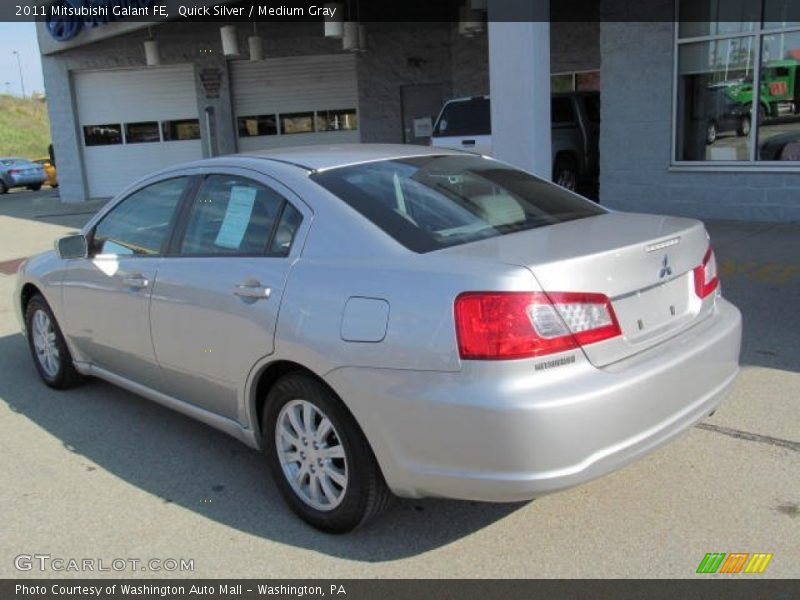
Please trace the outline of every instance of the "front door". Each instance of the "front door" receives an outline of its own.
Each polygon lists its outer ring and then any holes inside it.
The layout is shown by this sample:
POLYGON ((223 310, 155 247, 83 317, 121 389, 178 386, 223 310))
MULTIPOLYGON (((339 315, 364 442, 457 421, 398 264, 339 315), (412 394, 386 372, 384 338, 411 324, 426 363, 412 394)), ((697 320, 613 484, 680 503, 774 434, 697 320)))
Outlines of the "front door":
POLYGON ((179 177, 158 182, 139 189, 120 202, 100 220, 90 233, 90 250, 88 258, 70 261, 63 283, 64 324, 80 356, 98 367, 156 389, 160 388, 160 374, 153 351, 148 313, 150 299, 158 268, 180 200, 187 187, 187 178, 179 177))
POLYGON ((171 254, 161 262, 153 294, 150 315, 155 353, 163 371, 167 394, 231 419, 239 418, 239 395, 253 366, 262 358, 272 353, 278 310, 293 256, 293 241, 304 216, 287 198, 290 194, 236 171, 225 174, 215 174, 207 177, 185 211, 171 254))
POLYGON ((404 143, 410 144, 429 145, 433 125, 444 103, 443 89, 441 84, 428 84, 424 85, 407 85, 401 87, 402 117, 403 121, 404 143))

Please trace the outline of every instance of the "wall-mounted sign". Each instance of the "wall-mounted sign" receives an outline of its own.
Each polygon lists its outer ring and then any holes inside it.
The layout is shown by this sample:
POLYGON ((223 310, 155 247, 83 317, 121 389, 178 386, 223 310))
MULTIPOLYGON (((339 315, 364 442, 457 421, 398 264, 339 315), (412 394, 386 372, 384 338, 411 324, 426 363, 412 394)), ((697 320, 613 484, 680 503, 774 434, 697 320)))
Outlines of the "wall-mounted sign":
POLYGON ((51 36, 56 40, 62 42, 72 40, 86 27, 92 28, 130 16, 140 16, 144 14, 144 10, 154 4, 156 0, 58 0, 49 7, 46 19, 46 26, 51 36))
POLYGON ((413 118, 414 138, 421 138, 430 137, 432 134, 432 121, 431 117, 423 117, 419 118, 413 118))
POLYGON ((220 69, 212 68, 205 68, 200 71, 199 76, 207 99, 215 99, 219 98, 222 81, 222 73, 220 69))

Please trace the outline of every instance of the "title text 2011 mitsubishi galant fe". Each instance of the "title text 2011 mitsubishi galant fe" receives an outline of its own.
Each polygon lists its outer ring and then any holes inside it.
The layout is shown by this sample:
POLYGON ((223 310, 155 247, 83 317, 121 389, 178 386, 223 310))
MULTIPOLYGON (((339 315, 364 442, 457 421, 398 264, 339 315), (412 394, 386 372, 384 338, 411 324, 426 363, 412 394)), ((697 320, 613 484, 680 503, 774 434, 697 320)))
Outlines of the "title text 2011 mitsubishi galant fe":
POLYGON ((391 496, 430 496, 488 501, 519 501, 573 486, 618 468, 661 445, 714 411, 737 374, 741 329, 740 312, 720 295, 715 257, 703 224, 692 219, 612 212, 541 179, 497 161, 456 151, 408 146, 356 145, 276 150, 269 154, 219 157, 164 170, 128 187, 77 234, 58 239, 55 250, 27 260, 19 270, 16 304, 39 376, 52 388, 64 388, 89 375, 102 378, 218 428, 263 451, 276 482, 291 508, 312 525, 330 532, 348 532, 379 512, 391 496))

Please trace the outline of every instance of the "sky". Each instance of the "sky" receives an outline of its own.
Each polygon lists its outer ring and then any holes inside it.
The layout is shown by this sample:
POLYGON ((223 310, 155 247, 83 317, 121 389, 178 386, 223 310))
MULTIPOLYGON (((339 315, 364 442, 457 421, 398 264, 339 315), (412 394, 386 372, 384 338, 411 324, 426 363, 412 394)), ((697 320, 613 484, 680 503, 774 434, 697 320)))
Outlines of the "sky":
POLYGON ((0 94, 10 93, 18 96, 22 95, 21 90, 19 70, 16 57, 12 54, 14 50, 19 52, 26 95, 30 96, 33 91, 44 93, 43 79, 35 23, 29 22, 22 23, 0 22, 0 94))

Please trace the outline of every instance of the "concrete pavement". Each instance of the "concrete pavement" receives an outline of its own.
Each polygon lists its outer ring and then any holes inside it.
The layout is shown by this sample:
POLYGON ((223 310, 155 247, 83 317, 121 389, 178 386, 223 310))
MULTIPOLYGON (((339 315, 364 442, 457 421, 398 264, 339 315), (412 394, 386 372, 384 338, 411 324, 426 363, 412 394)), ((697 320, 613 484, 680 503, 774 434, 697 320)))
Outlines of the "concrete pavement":
MULTIPOLYGON (((397 502, 380 520, 349 536, 331 537, 306 527, 285 508, 262 463, 260 455, 220 433, 98 380, 64 393, 53 392, 39 382, 10 308, 13 277, 0 274, 0 505, 4 506, 0 542, 0 577, 119 576, 270 577, 696 577, 695 570, 706 552, 770 552, 775 555, 762 577, 797 577, 800 572, 800 371, 800 226, 716 222, 708 224, 723 274, 723 293, 741 308, 746 319, 741 374, 732 393, 716 415, 665 448, 623 470, 583 486, 525 504, 495 505, 434 500, 397 502), (14 556, 37 553, 66 558, 194 559, 193 573, 129 571, 104 573, 20 572, 14 568, 14 556)), ((53 237, 80 225, 96 207, 57 204, 43 192, 0 195, 0 263, 52 246, 53 237)))

